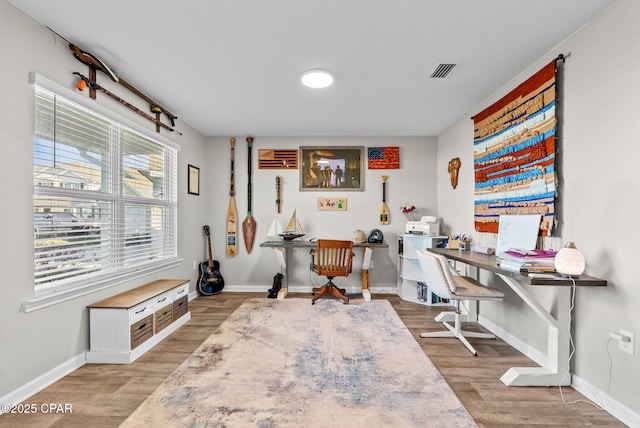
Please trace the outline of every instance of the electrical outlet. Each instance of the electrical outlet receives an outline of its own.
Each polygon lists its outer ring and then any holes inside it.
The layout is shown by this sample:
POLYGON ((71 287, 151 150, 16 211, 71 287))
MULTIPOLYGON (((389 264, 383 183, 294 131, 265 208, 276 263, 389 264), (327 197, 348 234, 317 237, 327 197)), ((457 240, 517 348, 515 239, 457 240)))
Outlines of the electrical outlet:
POLYGON ((634 355, 634 334, 624 330, 620 329, 619 333, 624 336, 628 336, 631 340, 629 342, 621 341, 619 343, 619 349, 631 355, 634 355))
POLYGON ((195 260, 193 260, 193 265, 192 269, 195 270, 197 269, 197 261, 195 260))

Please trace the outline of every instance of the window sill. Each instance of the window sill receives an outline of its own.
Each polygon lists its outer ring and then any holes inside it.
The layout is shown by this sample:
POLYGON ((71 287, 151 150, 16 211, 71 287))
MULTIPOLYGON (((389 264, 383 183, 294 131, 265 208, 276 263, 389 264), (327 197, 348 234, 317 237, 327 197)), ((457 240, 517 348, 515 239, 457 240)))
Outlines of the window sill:
POLYGON ((71 288, 56 289, 44 291, 40 293, 36 293, 36 296, 24 301, 22 305, 23 312, 28 313, 77 298, 104 289, 160 271, 180 265, 184 259, 174 259, 142 269, 135 270, 129 273, 112 278, 105 279, 91 284, 71 288))

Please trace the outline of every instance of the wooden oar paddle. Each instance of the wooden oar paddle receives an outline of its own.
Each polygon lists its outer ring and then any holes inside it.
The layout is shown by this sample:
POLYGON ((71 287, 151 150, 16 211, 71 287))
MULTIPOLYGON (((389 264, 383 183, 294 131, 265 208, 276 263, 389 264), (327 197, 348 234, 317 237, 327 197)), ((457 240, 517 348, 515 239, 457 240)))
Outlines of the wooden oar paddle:
POLYGON ((234 171, 235 144, 236 140, 235 138, 230 138, 231 155, 230 182, 230 198, 227 215, 226 237, 227 235, 226 244, 226 254, 229 256, 235 256, 237 253, 237 214, 235 200, 234 171))
POLYGON ((248 155, 248 206, 247 215, 242 224, 243 234, 246 249, 248 253, 251 253, 255 238, 256 223, 252 215, 251 202, 252 180, 251 182, 252 160, 251 153, 253 138, 251 137, 247 137, 248 155))
POLYGON ((382 174, 381 178, 383 191, 382 204, 381 208, 379 212, 379 220, 380 224, 386 225, 389 224, 389 212, 386 205, 386 182, 387 176, 382 174))

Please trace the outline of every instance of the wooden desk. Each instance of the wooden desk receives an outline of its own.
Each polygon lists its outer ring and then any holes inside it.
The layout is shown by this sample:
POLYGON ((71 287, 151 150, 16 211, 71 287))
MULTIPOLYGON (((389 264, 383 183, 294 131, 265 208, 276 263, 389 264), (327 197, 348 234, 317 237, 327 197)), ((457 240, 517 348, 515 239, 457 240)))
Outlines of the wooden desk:
MULTIPOLYGON (((569 370, 570 342, 570 333, 568 329, 571 307, 571 289, 574 283, 571 279, 558 275, 554 278, 531 278, 524 274, 501 269, 498 265, 498 260, 496 256, 476 253, 469 251, 461 251, 430 247, 429 251, 439 254, 451 259, 495 273, 499 277, 547 324, 548 331, 547 350, 547 361, 543 367, 512 367, 501 377, 501 381, 509 386, 548 386, 571 385, 571 376, 569 370), (557 320, 529 293, 527 286, 554 286, 559 287, 557 307, 557 320)), ((606 286, 608 281, 584 275, 574 278, 575 286, 606 286)))
MULTIPOLYGON (((283 277, 283 282, 282 287, 278 294, 278 299, 283 299, 286 295, 288 290, 287 253, 287 249, 307 248, 311 249, 316 247, 316 241, 300 240, 293 240, 289 241, 279 240, 277 241, 266 241, 260 244, 260 247, 272 248, 276 253, 283 277)), ((368 276, 373 248, 388 248, 388 244, 384 241, 381 243, 354 243, 353 248, 363 248, 363 260, 361 277, 362 285, 362 294, 365 301, 371 301, 371 296, 369 286, 368 276)))

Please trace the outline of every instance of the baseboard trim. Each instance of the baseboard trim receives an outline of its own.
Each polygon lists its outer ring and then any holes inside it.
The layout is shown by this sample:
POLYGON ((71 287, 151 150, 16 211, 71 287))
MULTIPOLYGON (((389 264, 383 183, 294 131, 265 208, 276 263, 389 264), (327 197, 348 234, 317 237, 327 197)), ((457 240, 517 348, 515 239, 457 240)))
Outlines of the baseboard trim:
POLYGON ((4 405, 10 405, 19 404, 77 369, 83 366, 86 362, 86 353, 84 352, 55 367, 51 370, 41 375, 10 393, 0 398, 0 414, 7 412, 4 405))
POLYGON ((257 292, 264 293, 266 297, 271 286, 261 285, 233 285, 225 284, 224 288, 221 292, 257 292))
POLYGON ((573 373, 571 386, 594 403, 601 407, 606 411, 619 420, 630 427, 640 427, 640 415, 621 403, 614 399, 598 388, 589 383, 573 373))
MULTIPOLYGON (((268 290, 272 287, 263 285, 225 285, 223 292, 260 292, 268 294, 268 290)), ((319 286, 323 284, 317 285, 307 285, 303 286, 297 285, 288 287, 288 292, 293 293, 293 292, 300 293, 311 293, 313 287, 319 286)), ((369 289, 372 294, 397 294, 397 289, 395 288, 383 287, 385 288, 371 288, 369 289)), ((362 294, 362 288, 355 286, 345 287, 347 294, 362 294)))
MULTIPOLYGON (((640 427, 640 416, 599 389, 572 373, 571 380, 571 386, 591 401, 599 406, 614 417, 630 427, 640 427)), ((528 345, 485 318, 479 316, 478 322, 484 327, 532 360, 543 367, 546 363, 546 355, 528 345)))

